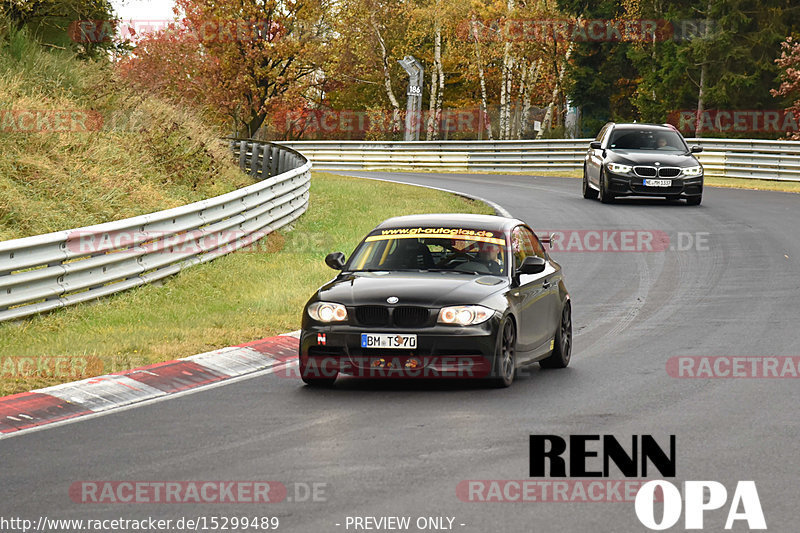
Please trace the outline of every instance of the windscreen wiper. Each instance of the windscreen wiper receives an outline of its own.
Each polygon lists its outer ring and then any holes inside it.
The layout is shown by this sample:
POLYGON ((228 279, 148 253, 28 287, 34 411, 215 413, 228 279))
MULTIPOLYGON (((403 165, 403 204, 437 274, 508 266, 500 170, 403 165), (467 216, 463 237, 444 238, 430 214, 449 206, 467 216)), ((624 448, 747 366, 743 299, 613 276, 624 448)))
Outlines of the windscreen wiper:
POLYGON ((435 272, 458 273, 474 275, 479 275, 482 273, 475 271, 463 270, 459 270, 439 268, 432 268, 428 269, 420 269, 420 271, 431 272, 435 272))

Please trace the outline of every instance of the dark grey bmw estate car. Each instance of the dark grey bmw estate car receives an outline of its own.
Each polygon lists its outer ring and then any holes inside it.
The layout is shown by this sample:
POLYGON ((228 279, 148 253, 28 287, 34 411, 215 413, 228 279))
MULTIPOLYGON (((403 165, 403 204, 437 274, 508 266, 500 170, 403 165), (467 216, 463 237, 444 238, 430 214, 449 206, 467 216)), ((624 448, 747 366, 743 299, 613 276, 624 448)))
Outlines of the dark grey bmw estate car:
POLYGON ((584 160, 582 192, 585 199, 599 198, 604 203, 610 203, 620 196, 664 197, 669 200, 685 199, 689 205, 698 205, 702 202, 703 184, 703 167, 693 154, 701 152, 703 147, 696 146, 689 147, 680 133, 670 125, 640 124, 617 124, 612 122, 605 125, 590 146, 584 160))

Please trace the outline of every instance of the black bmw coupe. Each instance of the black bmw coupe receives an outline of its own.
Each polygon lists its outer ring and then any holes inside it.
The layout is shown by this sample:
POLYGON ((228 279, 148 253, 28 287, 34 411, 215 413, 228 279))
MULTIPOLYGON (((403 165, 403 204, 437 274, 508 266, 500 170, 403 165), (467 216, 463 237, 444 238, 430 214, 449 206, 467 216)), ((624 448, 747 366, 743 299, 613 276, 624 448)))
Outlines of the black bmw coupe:
POLYGON ((591 199, 599 197, 603 203, 610 203, 620 196, 664 197, 671 201, 685 198, 688 205, 699 205, 702 200, 704 174, 702 166, 693 154, 701 152, 703 147, 697 146, 689 147, 677 129, 670 125, 608 123, 601 130, 590 146, 584 161, 582 191, 584 198, 591 199))
POLYGON ((543 367, 562 368, 570 363, 572 343, 571 308, 560 265, 551 259, 537 235, 521 220, 487 215, 435 214, 391 218, 372 230, 357 247, 348 260, 341 251, 327 255, 326 263, 341 273, 317 291, 304 307, 300 343, 299 372, 308 385, 331 385, 340 373, 368 377, 443 378, 483 378, 500 387, 511 385, 518 367, 537 362, 543 367))

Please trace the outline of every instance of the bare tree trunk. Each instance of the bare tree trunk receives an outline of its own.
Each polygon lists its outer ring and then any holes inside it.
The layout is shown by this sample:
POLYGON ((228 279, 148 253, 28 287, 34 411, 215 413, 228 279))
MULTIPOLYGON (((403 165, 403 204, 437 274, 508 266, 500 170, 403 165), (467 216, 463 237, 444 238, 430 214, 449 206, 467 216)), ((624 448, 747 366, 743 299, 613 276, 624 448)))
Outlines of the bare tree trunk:
MULTIPOLYGON (((549 105, 542 123, 541 129, 537 135, 537 139, 542 137, 545 131, 551 129, 553 122, 553 115, 559 111, 556 108, 559 102, 564 74, 566 70, 566 66, 573 50, 574 45, 574 41, 571 41, 568 47, 561 65, 557 67, 556 84, 551 96, 549 105)), ((577 23, 581 24, 581 19, 578 17, 577 23)), ((556 124, 560 121, 557 115, 556 124)))
POLYGON ((444 80, 445 78, 442 63, 442 31, 441 22, 437 23, 434 54, 435 54, 435 66, 438 71, 438 82, 439 86, 436 96, 434 129, 436 138, 439 136, 442 117, 442 108, 444 88, 444 80))
POLYGON ((558 84, 556 84, 555 88, 554 88, 544 117, 541 124, 541 128, 537 135, 537 139, 542 138, 545 131, 549 131, 552 127, 555 103, 558 97, 558 93, 560 88, 558 84))
POLYGON ((441 24, 438 18, 435 25, 434 48, 434 64, 431 73, 431 84, 429 106, 429 115, 427 121, 427 140, 436 140, 439 135, 441 120, 441 115, 442 95, 444 87, 444 75, 442 66, 441 33, 441 24))
POLYGON ((514 103, 513 110, 513 115, 511 127, 511 136, 515 139, 519 139, 521 130, 521 122, 522 106, 527 85, 527 81, 529 69, 532 68, 532 64, 527 63, 524 59, 521 64, 520 80, 517 97, 514 103))
POLYGON ((477 21, 473 15, 471 22, 472 31, 475 44, 476 59, 478 67, 481 92, 481 111, 484 116, 486 130, 490 141, 493 140, 492 128, 488 113, 487 95, 485 77, 481 56, 480 44, 477 21))
MULTIPOLYGON (((510 135, 510 118, 511 94, 513 73, 514 59, 511 54, 512 46, 507 31, 504 31, 504 50, 502 68, 501 95, 500 96, 500 139, 508 139, 510 135)), ((507 16, 510 18, 515 7, 515 0, 507 0, 507 16)))
POLYGON ((388 98, 393 108, 392 121, 392 135, 396 134, 401 130, 400 105, 393 92, 389 67, 389 61, 387 49, 379 27, 373 18, 371 18, 371 24, 381 47, 384 82, 385 90, 388 98))
POLYGON ((502 77, 501 82, 500 105, 499 139, 507 139, 510 101, 510 80, 512 76, 512 71, 513 59, 511 56, 511 42, 506 42, 504 46, 504 51, 502 67, 502 77))
MULTIPOLYGON (((702 126, 705 101, 705 87, 707 80, 708 60, 707 62, 705 57, 701 67, 699 86, 697 110, 695 121, 695 137, 700 138, 702 135, 702 126)), ((708 0, 706 11, 706 26, 704 32, 704 38, 708 39, 710 35, 710 28, 711 22, 710 18, 711 12, 711 0, 708 0)))
POLYGON ((434 68, 431 71, 430 91, 429 100, 429 107, 426 128, 426 139, 430 141, 435 139, 435 106, 438 85, 437 81, 438 73, 438 69, 434 68))
POLYGON ((702 63, 701 69, 699 87, 697 108, 695 122, 695 137, 700 138, 702 135, 702 119, 704 111, 704 91, 707 73, 707 63, 702 63))
POLYGON ((528 79, 525 85, 525 91, 522 98, 523 102, 521 118, 520 120, 521 124, 519 138, 523 138, 527 134, 528 130, 527 126, 530 117, 531 99, 531 88, 535 85, 538 80, 540 71, 541 59, 539 59, 534 63, 532 63, 528 70, 528 79))

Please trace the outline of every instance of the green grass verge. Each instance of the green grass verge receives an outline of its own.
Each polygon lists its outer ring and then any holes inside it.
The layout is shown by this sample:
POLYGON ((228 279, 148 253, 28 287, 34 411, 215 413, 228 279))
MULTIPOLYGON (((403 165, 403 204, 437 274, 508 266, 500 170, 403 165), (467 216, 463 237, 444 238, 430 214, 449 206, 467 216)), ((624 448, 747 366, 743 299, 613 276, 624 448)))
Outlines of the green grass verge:
MULTIPOLYGON (((315 173, 313 177, 309 211, 300 218, 292 230, 274 235, 255 252, 238 252, 187 270, 159 286, 142 287, 89 304, 63 309, 26 320, 0 325, 0 396, 92 375, 117 371, 194 354, 298 329, 300 324, 301 308, 316 288, 333 277, 334 272, 324 265, 324 256, 331 251, 343 251, 348 255, 369 230, 389 216, 433 212, 494 213, 488 206, 439 191, 404 185, 315 173), (41 375, 18 376, 19 363, 25 358, 34 358, 34 367, 42 365, 41 375), (61 375, 53 376, 47 364, 39 364, 40 359, 56 357, 62 362, 61 375), (88 360, 84 372, 73 371, 88 360)), ((22 370, 33 368, 24 364, 22 370)))
POLYGON ((156 97, 133 90, 118 79, 109 61, 81 61, 69 52, 43 47, 25 33, 0 27, 0 241, 120 219, 178 206, 228 192, 252 183, 249 176, 240 172, 227 147, 219 141, 219 135, 188 109, 170 104, 156 97), (54 117, 72 117, 73 113, 81 119, 74 121, 68 119, 58 128, 54 117))
POLYGON ((772 181, 755 179, 733 178, 705 177, 704 182, 705 186, 728 188, 790 192, 800 192, 800 182, 778 181, 772 181))

